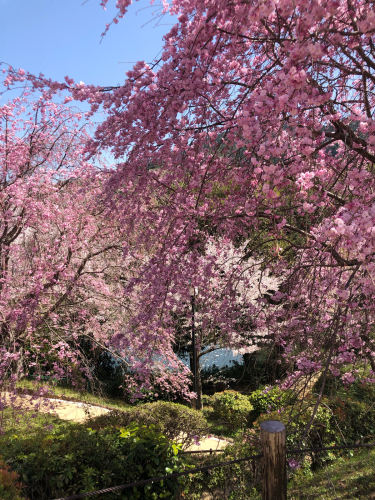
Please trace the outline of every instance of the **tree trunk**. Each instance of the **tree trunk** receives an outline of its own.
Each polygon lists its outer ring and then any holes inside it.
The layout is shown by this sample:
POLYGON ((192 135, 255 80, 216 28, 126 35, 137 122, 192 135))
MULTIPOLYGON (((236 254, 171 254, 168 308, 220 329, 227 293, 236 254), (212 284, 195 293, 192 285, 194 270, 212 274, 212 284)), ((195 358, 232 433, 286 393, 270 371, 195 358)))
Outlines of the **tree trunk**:
POLYGON ((203 402, 202 397, 203 395, 202 390, 202 386, 201 371, 200 358, 197 358, 197 385, 196 383, 197 388, 197 392, 196 409, 198 410, 202 410, 203 408, 203 402))
MULTIPOLYGON (((201 370, 200 359, 197 355, 196 362, 196 374, 197 376, 196 381, 197 397, 195 401, 195 408, 198 410, 204 409, 203 408, 202 394, 203 395, 202 389, 201 370)), ((190 368, 193 374, 193 357, 191 353, 190 355, 190 368)))

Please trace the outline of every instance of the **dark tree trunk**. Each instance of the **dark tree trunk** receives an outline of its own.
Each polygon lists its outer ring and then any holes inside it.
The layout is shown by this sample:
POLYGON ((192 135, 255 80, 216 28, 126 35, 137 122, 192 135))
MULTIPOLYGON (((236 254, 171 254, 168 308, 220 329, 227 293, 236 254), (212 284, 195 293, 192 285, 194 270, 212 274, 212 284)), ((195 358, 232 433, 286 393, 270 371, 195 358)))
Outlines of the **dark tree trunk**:
MULTIPOLYGON (((196 361, 196 376, 197 374, 196 383, 197 397, 195 401, 197 410, 201 410, 203 407, 202 395, 203 395, 202 389, 201 370, 200 360, 199 356, 197 356, 196 361)), ((193 374, 193 357, 191 353, 190 355, 190 368, 193 374)))

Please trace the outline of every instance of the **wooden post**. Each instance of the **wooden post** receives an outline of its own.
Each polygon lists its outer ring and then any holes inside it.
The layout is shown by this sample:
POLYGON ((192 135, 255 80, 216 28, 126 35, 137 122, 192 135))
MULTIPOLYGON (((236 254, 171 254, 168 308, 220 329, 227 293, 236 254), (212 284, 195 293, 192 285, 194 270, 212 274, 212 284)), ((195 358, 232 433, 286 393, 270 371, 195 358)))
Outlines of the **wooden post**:
POLYGON ((262 453, 263 453, 262 462, 262 500, 287 500, 287 486, 286 463, 286 431, 283 423, 276 421, 266 421, 261 424, 260 436, 262 453))

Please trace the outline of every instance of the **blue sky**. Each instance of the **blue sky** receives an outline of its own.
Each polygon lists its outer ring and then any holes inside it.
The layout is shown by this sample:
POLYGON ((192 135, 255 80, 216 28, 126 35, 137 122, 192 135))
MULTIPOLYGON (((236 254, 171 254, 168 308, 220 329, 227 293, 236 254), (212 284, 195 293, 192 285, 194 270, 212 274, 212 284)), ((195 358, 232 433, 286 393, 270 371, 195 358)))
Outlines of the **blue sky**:
POLYGON ((155 26, 155 20, 142 27, 146 23, 152 19, 152 13, 158 10, 157 6, 150 7, 149 0, 140 0, 131 5, 127 14, 117 25, 113 25, 100 44, 101 34, 104 30, 106 23, 111 21, 115 13, 115 0, 109 0, 108 10, 104 11, 100 5, 100 0, 88 0, 84 5, 82 0, 0 0, 0 60, 35 74, 44 73, 46 77, 61 81, 65 75, 87 84, 104 85, 115 85, 124 81, 125 73, 134 65, 122 62, 144 60, 150 63, 162 48, 163 44, 162 38, 171 28, 176 19, 168 15, 159 22, 163 25, 155 26))

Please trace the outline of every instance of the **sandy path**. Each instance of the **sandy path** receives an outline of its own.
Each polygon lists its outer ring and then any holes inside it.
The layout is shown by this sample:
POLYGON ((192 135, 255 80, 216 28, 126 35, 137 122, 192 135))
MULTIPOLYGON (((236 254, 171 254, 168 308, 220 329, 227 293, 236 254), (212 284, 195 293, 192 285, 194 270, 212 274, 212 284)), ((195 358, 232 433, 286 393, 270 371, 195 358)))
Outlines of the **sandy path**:
POLYGON ((44 398, 36 408, 35 402, 30 395, 10 396, 9 393, 1 393, 1 398, 6 400, 11 397, 14 404, 18 405, 25 409, 51 413, 62 419, 78 422, 82 422, 89 416, 98 416, 109 412, 110 410, 101 407, 80 402, 75 402, 56 399, 44 398))
MULTIPOLYGON (((82 402, 65 401, 65 400, 47 398, 47 401, 39 406, 38 411, 49 412, 64 420, 68 420, 78 422, 83 422, 89 417, 96 417, 110 412, 112 410, 82 402)), ((199 445, 195 444, 186 449, 190 451, 209 450, 223 449, 230 443, 227 440, 214 437, 209 437, 200 439, 199 445)), ((21 405, 26 409, 34 410, 35 408, 32 402, 32 397, 29 395, 24 395, 20 396, 13 396, 14 403, 21 405)), ((7 399, 8 393, 1 393, 1 397, 7 399)))
POLYGON ((201 439, 200 438, 199 445, 193 444, 195 445, 192 445, 185 450, 189 451, 193 451, 210 450, 210 449, 215 450, 219 450, 223 449, 231 443, 224 438, 220 439, 215 437, 205 437, 201 439))
POLYGON ((62 400, 53 400, 54 407, 53 412, 57 414, 58 417, 62 419, 69 420, 77 422, 82 422, 89 417, 94 417, 102 415, 107 413, 111 410, 101 407, 92 405, 85 403, 73 402, 62 400))

